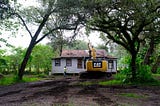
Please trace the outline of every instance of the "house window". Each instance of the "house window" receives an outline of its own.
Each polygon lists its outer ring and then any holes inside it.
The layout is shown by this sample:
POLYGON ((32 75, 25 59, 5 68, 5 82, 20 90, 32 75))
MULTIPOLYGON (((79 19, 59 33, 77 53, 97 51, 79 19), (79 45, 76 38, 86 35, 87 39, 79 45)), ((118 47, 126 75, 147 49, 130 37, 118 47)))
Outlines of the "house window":
POLYGON ((77 68, 82 68, 82 59, 77 59, 77 68))
POLYGON ((55 66, 60 66, 61 65, 60 60, 61 59, 55 59, 55 66))
POLYGON ((109 60, 108 63, 108 69, 113 69, 114 68, 113 61, 114 60, 109 60))
POLYGON ((70 59, 66 59, 66 66, 72 66, 72 60, 70 59))

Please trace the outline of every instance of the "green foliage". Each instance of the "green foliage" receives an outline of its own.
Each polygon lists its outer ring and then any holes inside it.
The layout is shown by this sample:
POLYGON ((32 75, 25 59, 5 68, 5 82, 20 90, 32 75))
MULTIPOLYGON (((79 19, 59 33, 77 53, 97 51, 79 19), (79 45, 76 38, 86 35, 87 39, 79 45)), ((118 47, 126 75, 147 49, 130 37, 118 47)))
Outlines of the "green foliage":
POLYGON ((124 69, 119 73, 124 75, 126 76, 122 78, 124 78, 123 81, 125 83, 129 83, 142 84, 156 82, 156 81, 153 77, 151 72, 151 68, 149 66, 143 65, 138 65, 136 69, 137 69, 136 72, 136 80, 135 78, 134 82, 132 82, 131 75, 131 71, 130 67, 124 69))
POLYGON ((151 68, 149 66, 145 65, 139 65, 137 68, 137 82, 140 83, 154 82, 156 80, 154 80, 151 72, 151 68))
POLYGON ((156 73, 159 74, 160 74, 160 67, 158 68, 156 73))
MULTIPOLYGON (((135 62, 137 55, 138 54, 141 41, 144 40, 144 36, 142 36, 143 31, 149 27, 147 26, 151 27, 155 22, 158 23, 159 21, 159 14, 156 9, 160 6, 157 0, 148 1, 146 0, 120 0, 116 1, 110 0, 92 0, 92 2, 88 0, 85 0, 85 4, 84 8, 86 7, 88 11, 90 11, 91 18, 87 18, 89 19, 89 24, 88 26, 92 29, 93 29, 104 32, 106 34, 107 38, 120 45, 124 47, 131 55, 132 62, 128 62, 130 63, 128 68, 130 71, 131 69, 133 79, 131 80, 136 80, 135 78, 136 66, 135 62), (129 69, 129 67, 133 67, 131 68, 129 69)), ((152 30, 156 31, 160 28, 155 28, 152 30)), ((147 30, 148 32, 151 30, 147 30)))
MULTIPOLYGON (((37 74, 42 72, 47 74, 48 76, 48 73, 51 69, 51 59, 54 53, 53 52, 51 47, 46 45, 37 45, 34 49, 32 54, 29 59, 28 66, 26 68, 26 73, 29 74, 37 74)), ((11 54, 6 54, 6 51, 4 50, 0 50, 0 73, 2 73, 6 75, 9 74, 17 74, 17 72, 24 57, 26 49, 19 47, 15 47, 11 49, 11 54)))
POLYGON ((125 71, 122 71, 118 73, 114 76, 115 80, 118 80, 124 82, 122 81, 126 78, 125 74, 121 73, 125 71))
POLYGON ((105 45, 103 44, 99 44, 99 46, 98 44, 96 48, 99 49, 103 49, 107 51, 107 53, 109 48, 105 45))
MULTIPOLYGON (((127 71, 128 69, 129 67, 130 69, 130 65, 129 65, 131 61, 131 57, 126 53, 124 53, 122 57, 121 56, 118 62, 118 69, 120 72, 121 73, 125 75, 127 75, 125 74, 129 72, 127 71)), ((117 53, 117 55, 118 55, 118 54, 117 53)), ((130 72, 130 74, 131 74, 131 73, 130 72)))
MULTIPOLYGON (((74 41, 73 41, 69 48, 71 49, 84 50, 88 49, 87 42, 86 42, 82 40, 76 40, 74 41)), ((68 46, 69 46, 69 45, 68 44, 68 46)))
POLYGON ((48 73, 51 69, 51 61, 53 54, 52 48, 50 46, 46 45, 36 45, 38 46, 34 46, 36 47, 34 48, 29 60, 28 64, 27 68, 28 66, 29 71, 33 71, 37 73, 38 74, 42 72, 42 73, 44 72, 48 74, 48 73))
MULTIPOLYGON (((136 57, 136 80, 135 78, 134 83, 146 83, 153 82, 155 81, 152 75, 151 71, 151 67, 146 65, 143 65, 142 62, 143 60, 142 59, 138 57, 137 59, 136 57)), ((131 64, 131 60, 130 56, 126 56, 121 59, 121 63, 125 65, 121 68, 120 73, 119 72, 117 77, 120 76, 120 78, 118 79, 123 80, 124 83, 131 83, 132 81, 132 74, 131 67, 130 62, 131 64)))
POLYGON ((116 76, 117 79, 123 81, 121 82, 126 83, 130 82, 131 78, 131 74, 132 76, 131 72, 130 67, 126 67, 121 70, 120 71, 116 76))
POLYGON ((1 0, 0 5, 0 19, 5 19, 8 14, 9 10, 10 10, 9 1, 10 0, 1 0))

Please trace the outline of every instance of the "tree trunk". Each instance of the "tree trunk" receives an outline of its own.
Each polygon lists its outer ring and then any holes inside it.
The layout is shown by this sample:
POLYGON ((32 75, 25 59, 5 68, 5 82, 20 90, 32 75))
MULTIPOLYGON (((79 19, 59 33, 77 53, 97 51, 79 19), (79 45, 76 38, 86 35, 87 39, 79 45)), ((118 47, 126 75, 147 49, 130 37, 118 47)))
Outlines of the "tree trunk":
POLYGON ((157 59, 151 70, 153 73, 156 73, 157 70, 160 65, 160 54, 157 58, 157 59))
POLYGON ((136 59, 137 53, 136 52, 132 52, 131 57, 132 55, 131 60, 131 65, 130 63, 131 67, 130 65, 131 69, 132 75, 131 81, 135 81, 136 79, 136 59))
POLYGON ((25 68, 29 59, 31 53, 35 45, 34 44, 35 41, 32 39, 28 48, 25 55, 23 60, 21 64, 21 67, 19 68, 18 75, 19 80, 22 80, 23 75, 25 70, 25 68))
POLYGON ((48 19, 50 14, 46 14, 43 18, 43 20, 39 26, 35 34, 31 39, 31 41, 28 48, 27 49, 26 53, 23 60, 21 64, 21 66, 19 70, 18 75, 19 80, 23 80, 22 79, 25 69, 26 66, 30 56, 33 49, 36 44, 36 39, 37 41, 38 36, 40 33, 45 24, 48 19))
POLYGON ((59 52, 60 50, 59 56, 63 55, 62 54, 63 44, 64 43, 60 44, 60 49, 59 52))
POLYGON ((152 55, 154 51, 154 38, 151 38, 151 40, 149 44, 150 45, 146 53, 143 64, 146 65, 150 65, 152 63, 150 59, 150 58, 152 55))

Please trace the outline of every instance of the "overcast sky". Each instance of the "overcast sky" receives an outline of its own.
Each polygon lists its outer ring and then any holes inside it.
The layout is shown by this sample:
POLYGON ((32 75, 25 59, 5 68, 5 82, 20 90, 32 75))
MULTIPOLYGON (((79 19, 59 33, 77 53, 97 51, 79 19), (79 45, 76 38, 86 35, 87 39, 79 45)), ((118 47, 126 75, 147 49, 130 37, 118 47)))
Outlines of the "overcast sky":
MULTIPOLYGON (((30 37, 28 33, 27 31, 26 33, 26 30, 20 28, 18 31, 18 34, 17 32, 16 37, 11 37, 9 38, 5 35, 9 35, 12 33, 4 31, 3 32, 1 36, 9 41, 8 42, 8 43, 17 47, 28 47, 30 41, 30 37)), ((94 46, 95 46, 101 42, 101 41, 98 37, 99 33, 93 33, 93 35, 92 33, 90 37, 89 35, 89 38, 83 36, 80 38, 77 39, 86 40, 84 41, 88 42, 88 38, 94 46)), ((25 5, 25 6, 38 5, 37 3, 36 5, 36 0, 17 0, 18 2, 25 5)), ((48 42, 49 41, 46 37, 45 39, 40 42, 40 43, 44 44, 48 42)), ((33 29, 35 29, 34 27, 33 29)), ((0 45, 2 45, 1 43, 0 45)), ((3 47, 5 47, 4 45, 3 47)))

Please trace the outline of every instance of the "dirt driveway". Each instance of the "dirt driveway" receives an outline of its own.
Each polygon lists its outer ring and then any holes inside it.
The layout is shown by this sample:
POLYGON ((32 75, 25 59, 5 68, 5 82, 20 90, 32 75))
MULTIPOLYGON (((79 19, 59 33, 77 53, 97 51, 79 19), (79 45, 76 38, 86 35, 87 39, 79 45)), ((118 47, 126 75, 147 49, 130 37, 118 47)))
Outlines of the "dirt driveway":
POLYGON ((87 81, 85 80, 81 80, 76 77, 71 77, 69 78, 63 78, 50 80, 46 80, 37 82, 27 83, 22 83, 14 85, 8 86, 0 86, 0 106, 160 106, 160 91, 159 87, 146 87, 124 86, 98 86, 100 85, 83 86, 77 85, 77 83, 87 81))

